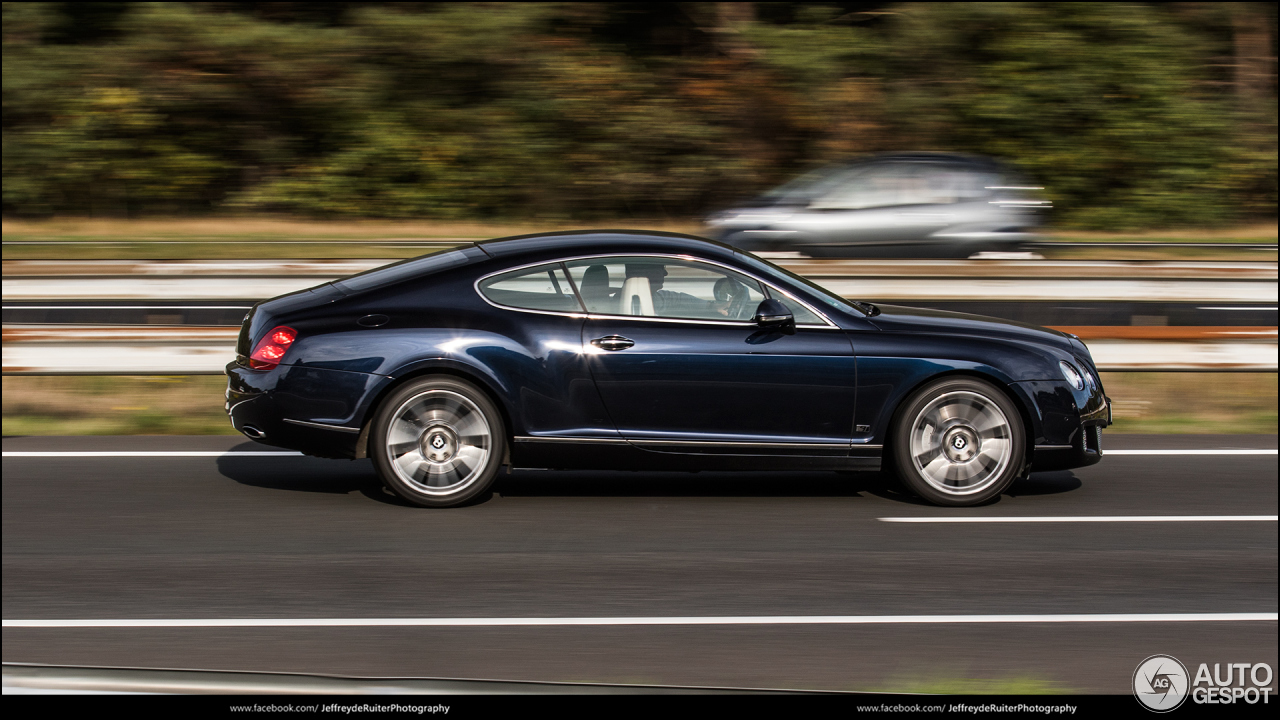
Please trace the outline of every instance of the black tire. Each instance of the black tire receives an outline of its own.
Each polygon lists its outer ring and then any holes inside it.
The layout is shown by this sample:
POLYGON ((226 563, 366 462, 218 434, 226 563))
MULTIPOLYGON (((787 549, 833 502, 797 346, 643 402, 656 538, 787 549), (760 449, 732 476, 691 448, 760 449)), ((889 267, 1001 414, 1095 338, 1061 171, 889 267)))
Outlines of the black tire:
POLYGON ((952 377, 929 383, 911 396, 896 413, 892 430, 893 469, 907 489, 930 503, 947 506, 968 506, 982 504, 1000 495, 1024 471, 1026 452, 1026 435, 1021 416, 1009 396, 993 384, 972 378, 952 377))
POLYGON ((368 454, 386 487, 408 502, 425 507, 448 507, 463 504, 485 493, 496 477, 505 456, 506 436, 501 414, 486 394, 471 384, 454 377, 436 375, 413 380, 393 391, 381 404, 373 420, 368 454))

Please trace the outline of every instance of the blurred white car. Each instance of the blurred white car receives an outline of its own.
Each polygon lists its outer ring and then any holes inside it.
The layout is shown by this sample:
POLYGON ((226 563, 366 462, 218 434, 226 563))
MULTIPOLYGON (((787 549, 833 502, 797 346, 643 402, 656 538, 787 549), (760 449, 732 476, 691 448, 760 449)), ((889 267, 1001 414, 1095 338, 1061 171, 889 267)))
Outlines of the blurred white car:
POLYGON ((793 251, 816 257, 891 256, 903 257, 922 256, 967 257, 982 252, 1015 251, 1038 236, 1034 234, 1051 205, 1036 188, 993 159, 965 155, 934 153, 908 153, 874 156, 854 162, 824 167, 784 184, 748 202, 706 218, 709 237, 749 251, 793 251))

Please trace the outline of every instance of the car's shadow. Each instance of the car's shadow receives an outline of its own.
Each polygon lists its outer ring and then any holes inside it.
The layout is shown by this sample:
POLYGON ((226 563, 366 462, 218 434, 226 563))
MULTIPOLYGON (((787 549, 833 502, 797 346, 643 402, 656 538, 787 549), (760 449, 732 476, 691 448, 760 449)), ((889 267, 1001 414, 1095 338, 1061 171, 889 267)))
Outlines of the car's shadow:
MULTIPOLYGON (((660 473, 579 471, 573 472, 536 471, 516 471, 510 475, 499 476, 492 491, 504 497, 718 497, 857 497, 868 495, 907 504, 922 505, 930 504, 903 489, 898 479, 888 472, 837 473, 833 472, 741 472, 660 473)), ((1036 474, 1016 482, 1003 494, 1012 497, 1058 494, 1077 490, 1083 483, 1071 473, 1065 471, 1036 474)), ((985 504, 990 505, 1000 501, 999 497, 985 504)))
MULTIPOLYGON (((310 493, 345 494, 358 493, 371 500, 392 505, 411 506, 385 489, 368 460, 336 460, 306 457, 270 457, 222 456, 217 459, 218 470, 221 475, 243 485, 268 489, 310 493)), ((233 451, 253 452, 262 450, 262 446, 254 443, 247 443, 233 447, 233 451)))
MULTIPOLYGON (((483 504, 489 496, 514 497, 857 497, 867 495, 906 504, 925 505, 923 501, 900 488, 898 481, 887 472, 844 473, 826 472, 694 472, 554 471, 520 470, 498 474, 490 493, 470 504, 483 504)), ((253 487, 300 492, 343 494, 358 493, 371 500, 392 505, 411 506, 384 488, 368 460, 347 461, 311 458, 230 456, 218 458, 219 473, 238 483, 253 487)), ((1003 494, 1014 497, 1067 493, 1081 487, 1081 483, 1070 471, 1038 473, 1016 482, 1003 494)), ((246 443, 235 450, 250 450, 261 447, 246 443)))

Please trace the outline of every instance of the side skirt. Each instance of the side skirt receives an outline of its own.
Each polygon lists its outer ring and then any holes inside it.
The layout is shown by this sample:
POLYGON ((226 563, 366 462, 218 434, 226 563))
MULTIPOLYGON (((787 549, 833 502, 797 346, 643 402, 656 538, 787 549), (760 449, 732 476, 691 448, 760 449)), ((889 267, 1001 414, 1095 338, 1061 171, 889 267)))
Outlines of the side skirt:
POLYGON ((791 455, 778 453, 789 449, 772 443, 760 448, 764 454, 752 454, 753 445, 740 443, 683 443, 678 446, 660 441, 644 441, 658 444, 662 449, 656 452, 623 439, 540 437, 516 436, 512 447, 511 462, 513 467, 564 469, 633 470, 735 470, 820 470, 875 471, 881 469, 881 446, 855 446, 844 454, 805 454, 803 445, 798 443, 791 455))

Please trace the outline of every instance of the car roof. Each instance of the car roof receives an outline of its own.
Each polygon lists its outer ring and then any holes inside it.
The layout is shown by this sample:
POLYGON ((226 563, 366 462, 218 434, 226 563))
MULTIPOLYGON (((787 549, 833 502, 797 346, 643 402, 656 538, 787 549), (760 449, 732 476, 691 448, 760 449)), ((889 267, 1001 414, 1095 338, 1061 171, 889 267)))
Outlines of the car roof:
POLYGON ((731 246, 701 237, 677 233, 637 230, 583 230, 578 231, 541 233, 493 239, 475 243, 488 255, 495 258, 507 258, 564 254, 649 253, 655 252, 672 253, 696 253, 718 257, 732 256, 735 251, 731 246))
POLYGON ((914 151, 875 154, 853 159, 844 164, 851 165, 857 165, 873 163, 898 162, 942 162, 967 165, 977 168, 993 170, 1000 170, 1003 166, 1000 162, 992 158, 961 153, 914 151))

